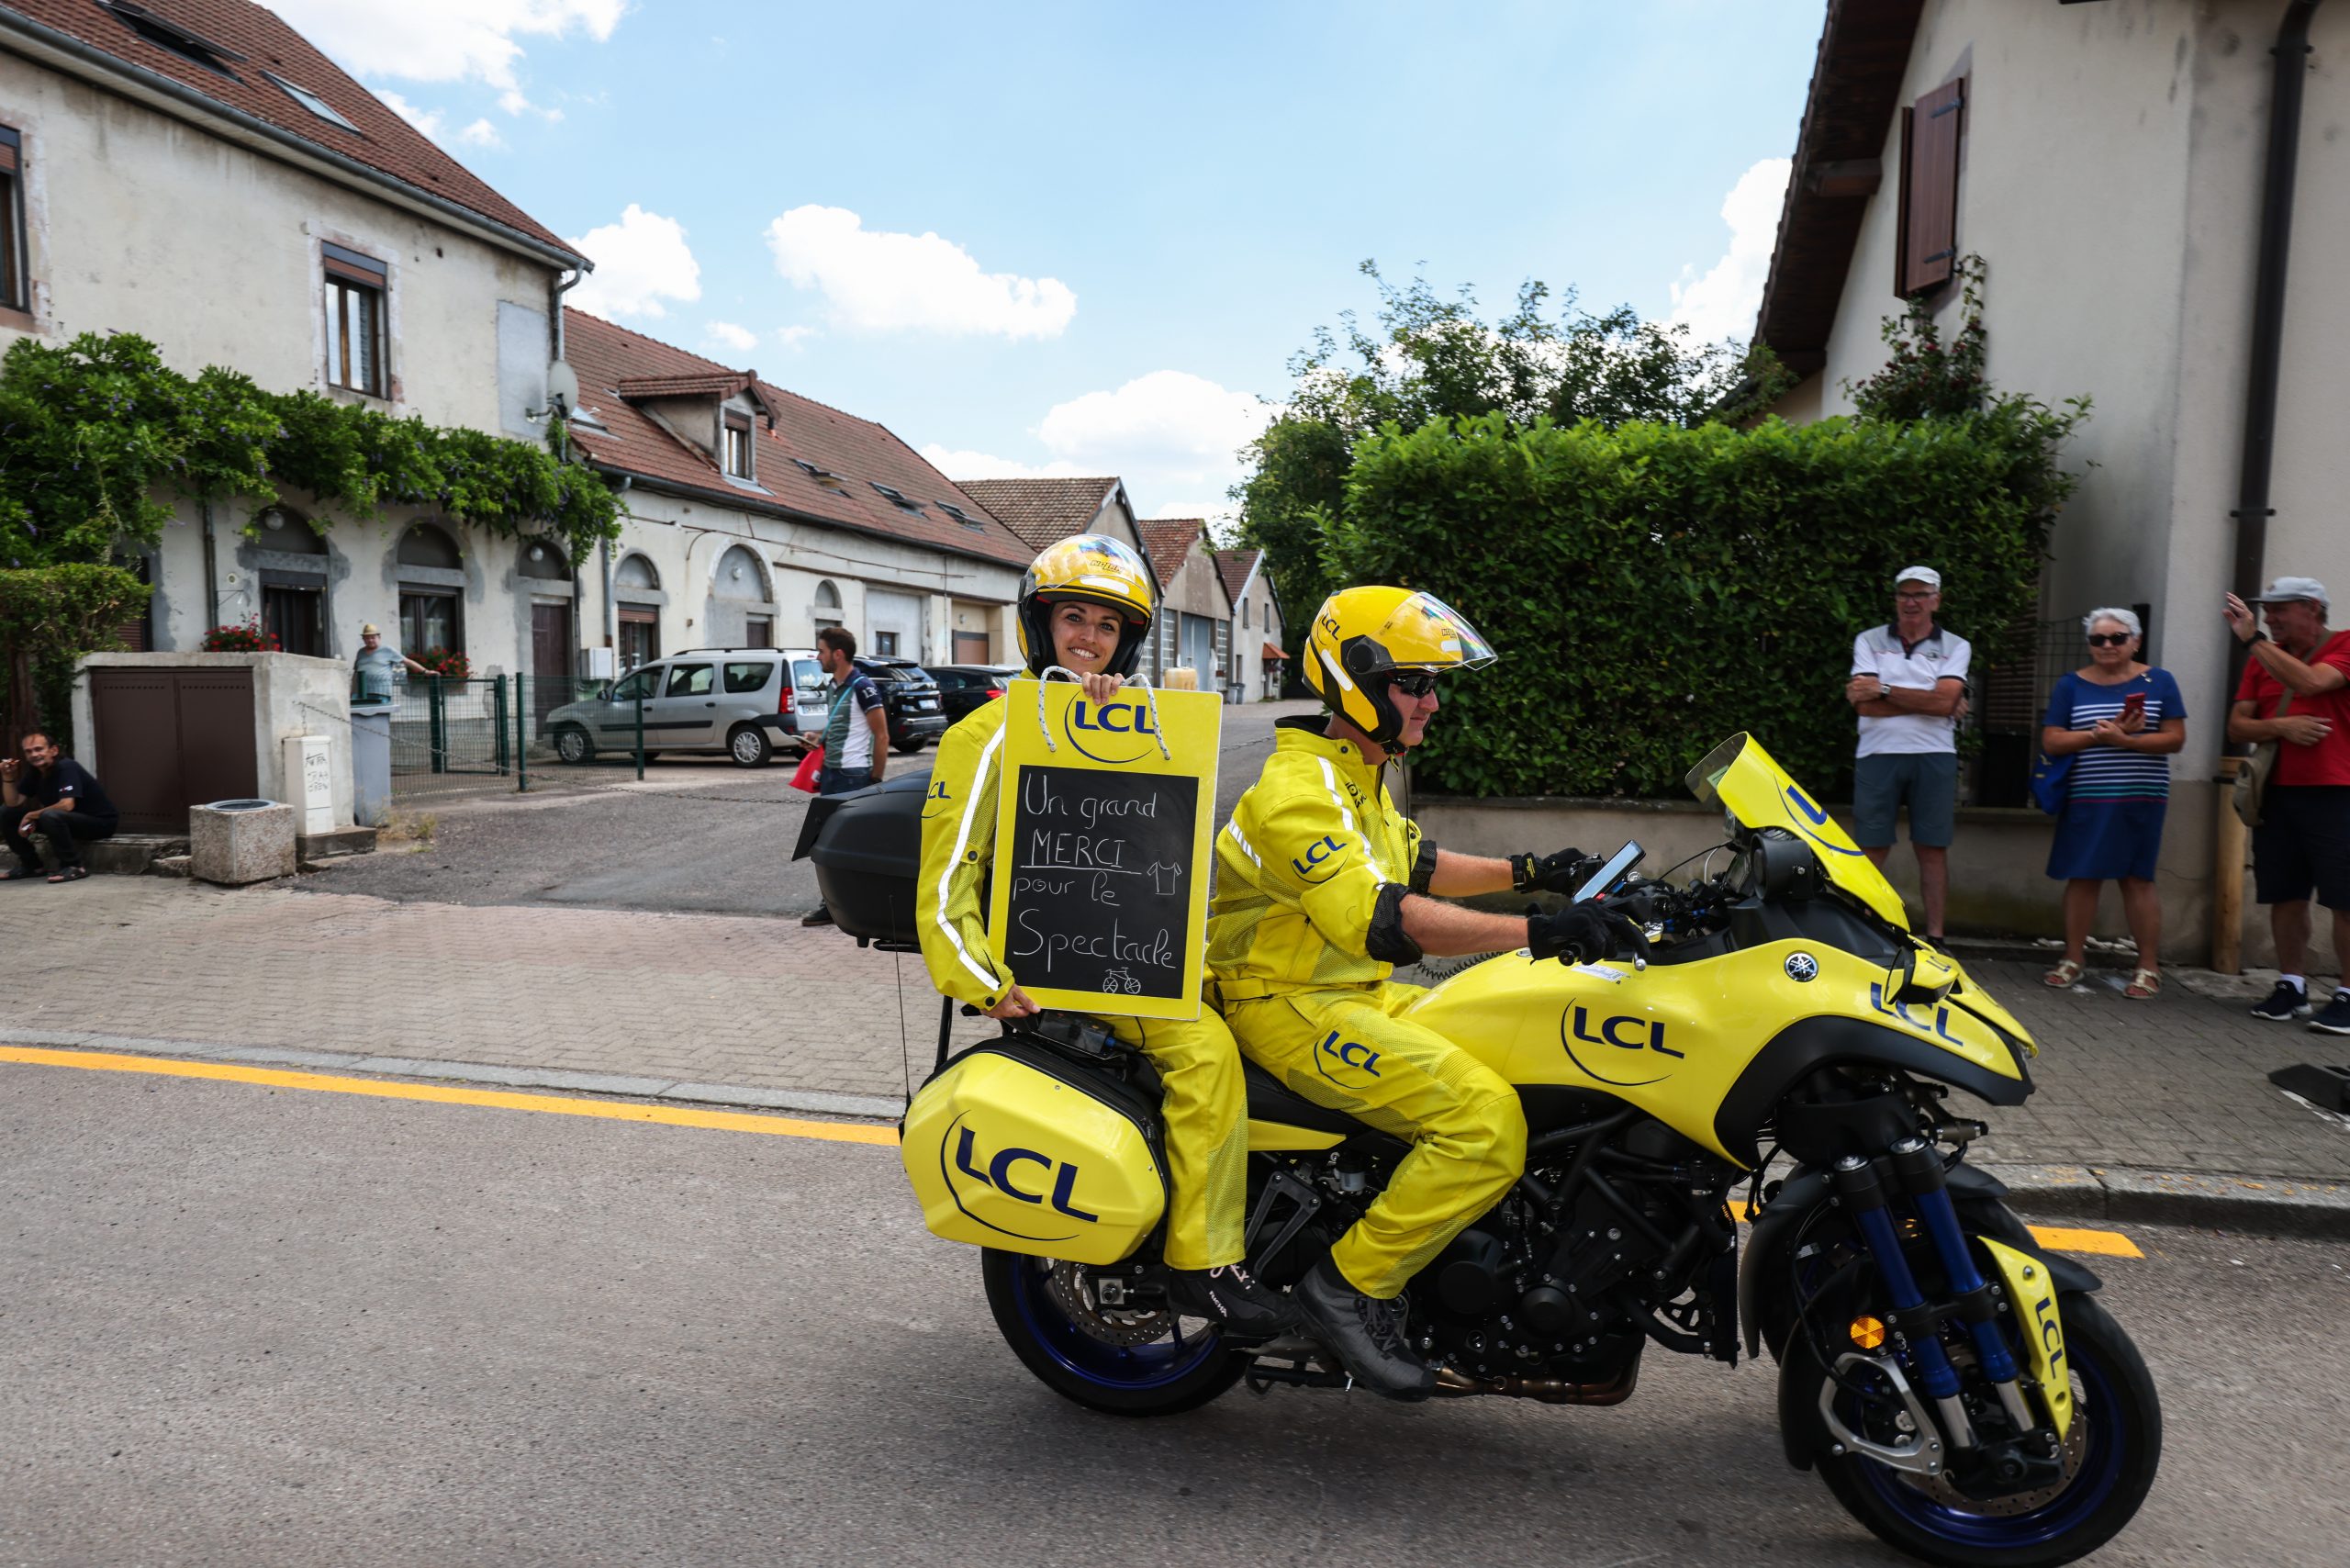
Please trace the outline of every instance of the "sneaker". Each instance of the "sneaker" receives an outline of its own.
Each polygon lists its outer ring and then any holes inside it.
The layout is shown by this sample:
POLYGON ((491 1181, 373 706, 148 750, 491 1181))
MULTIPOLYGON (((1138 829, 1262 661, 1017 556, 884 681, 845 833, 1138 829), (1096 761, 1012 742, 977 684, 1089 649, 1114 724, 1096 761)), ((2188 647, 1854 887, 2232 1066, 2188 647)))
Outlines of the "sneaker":
POLYGON ((804 927, 812 927, 831 925, 834 924, 833 916, 826 906, 820 904, 815 910, 802 919, 800 923, 804 927))
POLYGON ((2307 1025, 2309 1029, 2338 1035, 2350 1035, 2350 990, 2337 989, 2333 1000, 2311 1018, 2307 1025))
POLYGON ((1401 1302, 1374 1299, 1358 1293, 1326 1256, 1295 1287, 1292 1296, 1303 1322, 1341 1361, 1357 1383, 1384 1396, 1410 1402, 1427 1398, 1436 1387, 1436 1374, 1411 1351, 1404 1338, 1401 1302))
POLYGON ((1256 1281, 1244 1265, 1237 1264, 1203 1271, 1169 1271, 1168 1286, 1169 1300, 1178 1313, 1216 1320, 1239 1334, 1270 1337, 1292 1326, 1296 1315, 1286 1295, 1256 1281))
POLYGON ((2294 1018, 2307 1016, 2313 1011, 2304 992, 2279 980, 2270 997, 2249 1010, 2253 1016, 2272 1021, 2288 1021, 2294 1018))

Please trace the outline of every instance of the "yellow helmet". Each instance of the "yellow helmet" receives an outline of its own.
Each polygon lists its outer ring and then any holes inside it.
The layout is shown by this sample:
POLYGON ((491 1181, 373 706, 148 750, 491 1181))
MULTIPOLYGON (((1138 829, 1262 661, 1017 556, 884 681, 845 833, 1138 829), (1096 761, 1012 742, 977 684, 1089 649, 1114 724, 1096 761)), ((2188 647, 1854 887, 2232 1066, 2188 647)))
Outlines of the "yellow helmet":
POLYGON ((1304 676, 1326 705, 1380 745, 1390 746, 1400 736, 1403 720, 1390 694, 1388 678, 1398 670, 1471 670, 1493 662, 1497 655, 1466 619, 1429 594, 1395 587, 1369 586, 1344 589, 1327 598, 1316 614, 1306 642, 1304 676))
POLYGON ((1118 611, 1126 622, 1107 672, 1123 677, 1133 675, 1155 613, 1155 593, 1149 567, 1133 548, 1113 538, 1099 534, 1080 534, 1056 542, 1039 554, 1023 578, 1015 620, 1021 652, 1032 674, 1038 674, 1054 662, 1055 648, 1048 624, 1050 604, 1071 599, 1103 605, 1118 611))

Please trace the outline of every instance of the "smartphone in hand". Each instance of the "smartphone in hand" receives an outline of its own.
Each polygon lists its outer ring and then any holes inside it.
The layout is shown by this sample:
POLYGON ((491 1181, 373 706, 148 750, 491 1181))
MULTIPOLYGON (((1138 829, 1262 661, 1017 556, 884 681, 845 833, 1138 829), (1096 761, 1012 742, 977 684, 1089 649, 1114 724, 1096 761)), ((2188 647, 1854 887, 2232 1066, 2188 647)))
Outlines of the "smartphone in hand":
POLYGON ((2125 698, 2121 720, 2125 724, 2144 720, 2146 707, 2146 694, 2143 692, 2132 692, 2125 698))

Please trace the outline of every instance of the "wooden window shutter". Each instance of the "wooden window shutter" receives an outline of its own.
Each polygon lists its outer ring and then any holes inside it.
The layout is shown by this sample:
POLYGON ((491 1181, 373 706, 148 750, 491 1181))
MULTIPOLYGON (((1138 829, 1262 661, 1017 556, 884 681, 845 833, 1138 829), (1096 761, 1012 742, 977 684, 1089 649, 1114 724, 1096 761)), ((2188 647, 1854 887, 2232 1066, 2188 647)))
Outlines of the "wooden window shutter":
POLYGON ((333 243, 321 241, 322 269, 327 275, 380 289, 386 287, 387 281, 387 265, 383 262, 333 243))
POLYGON ((1897 292, 1906 298, 1947 282, 1953 274, 1956 256, 1957 191, 1966 79, 1962 77, 1932 90, 1904 112, 1897 292))

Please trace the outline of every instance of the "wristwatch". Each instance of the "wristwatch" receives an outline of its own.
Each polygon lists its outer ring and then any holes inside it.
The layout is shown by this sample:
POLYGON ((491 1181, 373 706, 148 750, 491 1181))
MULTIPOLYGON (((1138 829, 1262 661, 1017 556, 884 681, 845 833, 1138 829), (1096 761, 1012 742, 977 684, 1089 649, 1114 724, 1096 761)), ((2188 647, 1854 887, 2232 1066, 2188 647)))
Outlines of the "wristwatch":
POLYGON ((2245 640, 2245 646, 2249 649, 2263 642, 2271 640, 2264 630, 2255 629, 2253 636, 2245 640))

